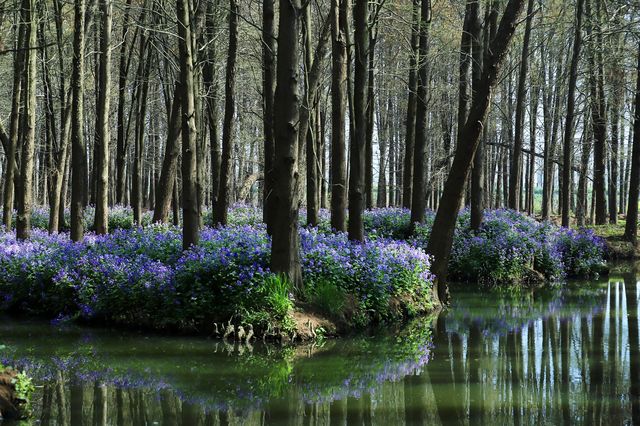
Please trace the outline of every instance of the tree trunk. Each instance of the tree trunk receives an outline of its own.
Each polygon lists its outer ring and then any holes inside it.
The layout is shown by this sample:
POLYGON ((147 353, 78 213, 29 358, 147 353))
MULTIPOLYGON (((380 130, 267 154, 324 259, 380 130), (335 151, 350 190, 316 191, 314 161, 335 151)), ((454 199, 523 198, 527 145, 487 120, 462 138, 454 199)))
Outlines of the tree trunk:
MULTIPOLYGON (((488 30, 485 31, 484 50, 481 38, 481 24, 479 16, 479 5, 477 1, 473 1, 470 7, 469 29, 470 33, 472 58, 472 100, 479 91, 479 85, 482 72, 483 56, 488 54, 489 44, 489 39, 492 33, 488 30)), ((475 230, 479 229, 483 221, 485 188, 484 187, 484 166, 485 140, 488 130, 483 128, 483 135, 482 139, 479 143, 474 158, 471 183, 471 228, 475 230)), ((492 2, 492 8, 487 14, 488 21, 486 25, 491 26, 495 2, 492 2)), ((463 143, 460 139, 457 144, 463 143)))
MULTIPOLYGON (((376 38, 374 35, 375 25, 369 31, 368 66, 367 104, 366 107, 366 137, 365 160, 365 207, 370 210, 373 206, 373 140, 374 118, 374 59, 376 42, 376 38)), ((378 134, 378 140, 380 139, 378 134)))
POLYGON ((419 56, 417 102, 416 115, 416 128, 415 132, 412 194, 411 211, 411 224, 424 222, 426 205, 425 168, 425 164, 427 129, 427 106, 429 69, 428 64, 429 38, 429 32, 431 17, 431 0, 422 0, 421 7, 421 20, 419 42, 419 56))
POLYGON ((476 96, 471 106, 469 116, 463 130, 462 136, 465 143, 458 145, 450 172, 447 178, 439 205, 426 251, 434 256, 432 271, 436 274, 437 280, 433 288, 442 304, 448 302, 448 291, 446 283, 447 267, 451 251, 454 230, 457 219, 457 214, 463 195, 465 185, 486 118, 491 96, 491 92, 496 83, 500 69, 505 59, 509 44, 517 27, 517 21, 524 4, 524 0, 509 0, 497 31, 496 36, 491 42, 490 53, 484 62, 482 75, 476 96))
POLYGON ((20 113, 20 107, 22 95, 24 74, 26 64, 25 60, 26 54, 24 47, 26 43, 27 31, 27 24, 17 25, 18 38, 16 46, 18 50, 15 56, 13 79, 12 108, 11 108, 8 149, 4 152, 7 159, 4 183, 3 206, 3 223, 7 230, 11 230, 14 204, 15 188, 15 179, 19 172, 17 165, 17 155, 21 114, 20 113))
POLYGON ((408 97, 407 106, 406 127, 405 148, 403 178, 402 198, 403 208, 411 209, 412 190, 413 182, 413 161, 415 138, 418 81, 417 74, 417 66, 419 59, 420 12, 420 0, 413 0, 412 24, 411 39, 411 49, 409 65, 408 97))
POLYGON ((354 79, 354 106, 352 118, 355 130, 354 137, 350 142, 349 206, 348 204, 349 214, 348 229, 349 239, 355 241, 364 241, 364 228, 362 216, 366 200, 365 176, 366 154, 367 121, 368 67, 369 35, 368 23, 369 13, 368 0, 356 0, 353 8, 354 20, 354 39, 355 45, 354 60, 355 64, 354 79))
POLYGON ((630 171, 630 180, 628 192, 628 198, 627 215, 624 238, 636 244, 638 221, 638 200, 640 189, 640 43, 638 49, 637 81, 634 106, 633 140, 632 145, 630 171))
POLYGON ((275 160, 274 165, 274 220, 271 255, 271 271, 282 274, 295 286, 300 287, 302 283, 301 268, 299 256, 298 211, 299 206, 298 193, 299 178, 298 169, 298 130, 300 103, 298 84, 299 80, 298 66, 299 62, 299 17, 302 12, 299 0, 280 0, 280 19, 278 35, 277 74, 277 82, 274 99, 275 160))
POLYGON ((153 222, 168 223, 172 200, 174 184, 176 180, 178 160, 180 149, 179 139, 182 125, 180 113, 182 101, 182 89, 179 82, 176 82, 168 126, 167 139, 165 145, 165 151, 160 176, 156 189, 156 196, 153 222))
POLYGON ((332 30, 332 81, 331 85, 332 101, 331 172, 331 226, 335 231, 342 232, 346 231, 347 185, 345 128, 345 118, 347 110, 346 99, 347 71, 347 25, 349 0, 332 0, 331 26, 332 30))
POLYGON ((570 224, 570 207, 571 203, 569 202, 572 170, 572 152, 576 85, 577 79, 579 58, 582 41, 582 13, 584 0, 577 0, 576 11, 575 30, 572 56, 569 76, 566 115, 563 144, 562 192, 562 198, 564 201, 562 205, 562 226, 568 227, 570 224))
MULTIPOLYGON (((131 0, 127 0, 124 10, 122 36, 122 40, 120 48, 119 64, 118 87, 117 131, 116 164, 116 203, 121 204, 125 204, 126 182, 125 170, 126 162, 127 136, 125 118, 125 107, 127 87, 126 88, 128 70, 131 58, 131 52, 127 53, 127 34, 130 30, 129 25, 129 19, 131 7, 131 0)), ((130 43, 133 45, 134 41, 130 43)))
POLYGON ((229 44, 226 68, 225 99, 225 108, 223 124, 222 143, 222 152, 220 178, 218 197, 214 212, 213 218, 214 224, 221 225, 226 225, 229 204, 230 192, 231 166, 233 128, 235 111, 235 90, 236 68, 237 45, 238 33, 238 21, 239 9, 236 0, 230 0, 229 27, 229 44))
POLYGON ((85 182, 86 159, 83 128, 84 120, 83 102, 84 88, 84 63, 85 41, 85 0, 76 0, 74 10, 74 49, 72 73, 72 117, 71 122, 72 166, 71 179, 72 183, 71 206, 71 240, 77 242, 82 240, 84 235, 83 218, 84 203, 83 199, 86 191, 85 182))
POLYGON ((178 24, 180 55, 180 68, 182 96, 182 187, 183 231, 183 249, 187 249, 198 244, 199 238, 199 225, 197 183, 196 156, 197 132, 195 118, 195 108, 194 59, 191 40, 191 23, 187 0, 177 0, 178 24))
POLYGON ((108 230, 108 205, 109 199, 108 195, 109 181, 109 149, 110 141, 109 110, 111 90, 111 39, 112 17, 112 0, 101 0, 102 21, 100 43, 100 67, 99 81, 100 87, 97 104, 97 123, 95 149, 97 160, 98 169, 95 174, 97 178, 96 187, 96 203, 94 227, 97 234, 106 234, 108 230))
POLYGON ((21 13, 23 21, 26 26, 26 41, 28 50, 26 54, 25 96, 24 121, 22 149, 18 198, 18 213, 16 223, 16 239, 24 240, 30 238, 31 226, 31 218, 35 145, 36 117, 36 81, 37 75, 36 60, 37 56, 36 43, 36 11, 35 0, 23 0, 21 13))
POLYGON ((264 183, 263 206, 263 221, 266 223, 268 235, 272 235, 272 229, 273 225, 272 216, 275 207, 272 202, 273 184, 274 179, 273 172, 274 150, 274 131, 273 124, 275 80, 276 74, 275 65, 276 40, 274 29, 274 0, 263 0, 262 52, 263 80, 263 121, 264 143, 264 183))
POLYGON ((520 210, 521 189, 522 185, 521 175, 522 171, 522 151, 524 135, 524 122, 525 102, 527 94, 527 80, 529 57, 529 47, 533 15, 534 0, 528 0, 527 14, 522 52, 521 58, 519 79, 517 92, 516 109, 514 147, 511 160, 508 207, 515 210, 520 210))

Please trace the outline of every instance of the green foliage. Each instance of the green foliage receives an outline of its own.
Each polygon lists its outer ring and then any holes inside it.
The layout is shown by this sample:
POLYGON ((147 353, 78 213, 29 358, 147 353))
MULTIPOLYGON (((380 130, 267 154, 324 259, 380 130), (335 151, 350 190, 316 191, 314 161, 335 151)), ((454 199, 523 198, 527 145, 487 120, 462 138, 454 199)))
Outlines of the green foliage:
POLYGON ((320 280, 314 286, 307 289, 305 293, 305 297, 312 305, 323 313, 335 318, 343 318, 346 305, 347 295, 344 289, 340 288, 333 282, 324 280, 320 280))

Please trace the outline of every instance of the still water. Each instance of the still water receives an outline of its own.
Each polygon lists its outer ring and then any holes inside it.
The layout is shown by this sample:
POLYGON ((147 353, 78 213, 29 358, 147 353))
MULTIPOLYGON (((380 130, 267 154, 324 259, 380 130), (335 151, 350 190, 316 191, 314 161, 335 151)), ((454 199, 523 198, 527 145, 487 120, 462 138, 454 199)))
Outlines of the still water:
POLYGON ((327 341, 313 346, 286 348, 258 343, 249 346, 202 339, 157 337, 22 321, 3 320, 0 325, 0 350, 5 363, 21 364, 38 379, 31 423, 47 425, 241 425, 284 424, 288 425, 517 424, 636 424, 640 422, 640 352, 638 310, 639 289, 637 275, 630 273, 599 281, 571 284, 562 288, 520 292, 499 293, 459 288, 452 292, 453 306, 436 318, 419 321, 400 331, 383 335, 327 341))

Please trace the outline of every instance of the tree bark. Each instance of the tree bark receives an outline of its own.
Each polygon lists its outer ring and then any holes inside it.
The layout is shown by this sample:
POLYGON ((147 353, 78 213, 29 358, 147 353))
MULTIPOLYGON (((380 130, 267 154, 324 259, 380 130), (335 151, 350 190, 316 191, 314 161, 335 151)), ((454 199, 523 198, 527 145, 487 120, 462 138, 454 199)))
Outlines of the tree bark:
POLYGON ((529 48, 533 15, 534 0, 528 0, 527 13, 521 59, 519 79, 517 93, 516 108, 514 148, 512 153, 509 180, 509 197, 508 204, 509 208, 516 210, 520 210, 520 206, 522 182, 522 151, 524 135, 524 120, 525 104, 527 93, 527 77, 529 65, 529 48))
POLYGON ((197 132, 195 118, 195 108, 194 59, 191 40, 191 23, 187 0, 177 0, 178 23, 180 55, 180 69, 182 96, 182 189, 183 229, 183 249, 187 249, 198 244, 199 240, 199 225, 197 183, 196 156, 197 132))
POLYGON ((332 30, 332 81, 331 85, 332 99, 331 174, 331 226, 335 231, 342 232, 346 231, 347 187, 346 156, 345 125, 345 118, 347 110, 346 99, 347 69, 347 19, 349 0, 332 0, 331 26, 332 30))
POLYGON ((562 197, 564 201, 562 207, 562 226, 568 227, 570 224, 570 209, 571 203, 569 202, 572 170, 572 154, 575 100, 575 96, 579 59, 582 40, 582 13, 584 0, 577 0, 576 8, 575 29, 572 58, 571 61, 569 78, 565 126, 564 130, 563 149, 562 188, 562 197))
POLYGON ((274 139, 273 117, 274 111, 274 96, 276 71, 275 66, 276 38, 274 30, 274 19, 275 13, 273 0, 263 0, 262 52, 263 80, 263 121, 264 143, 264 182, 263 205, 263 221, 266 223, 268 235, 272 235, 273 226, 272 219, 272 213, 275 207, 272 202, 273 185, 274 139))
POLYGON ((630 180, 628 192, 628 199, 627 214, 624 237, 628 241, 632 241, 635 245, 637 238, 638 216, 638 199, 640 191, 640 43, 638 49, 637 81, 634 105, 635 109, 634 115, 633 136, 630 170, 630 180))
POLYGON ((108 217, 109 199, 108 195, 109 181, 109 167, 110 137, 109 114, 111 91, 111 40, 112 18, 112 0, 101 0, 100 5, 102 13, 102 19, 100 43, 100 66, 99 83, 100 87, 97 104, 97 123, 95 147, 95 153, 98 169, 96 173, 97 180, 96 189, 96 204, 94 226, 96 234, 106 234, 108 230, 108 217))
POLYGON ((418 83, 417 74, 417 65, 419 61, 420 10, 420 0, 413 0, 412 24, 411 37, 411 49, 409 65, 408 97, 406 123, 405 150, 403 172, 402 204, 404 208, 410 209, 411 205, 413 181, 413 161, 415 137, 417 99, 417 87, 418 83))
POLYGON ((174 184, 176 180, 178 160, 180 149, 179 139, 182 125, 180 113, 182 101, 182 90, 180 82, 176 82, 168 126, 167 139, 165 145, 165 151, 160 176, 156 189, 156 196, 153 222, 168 223, 172 200, 174 184))
POLYGON ((298 192, 299 179, 298 168, 298 130, 300 102, 298 85, 299 81, 299 17, 302 12, 299 0, 280 0, 280 16, 278 38, 277 82, 274 99, 274 128, 275 144, 274 181, 275 209, 273 218, 274 222, 271 255, 271 268, 273 272, 283 274, 291 284, 299 288, 302 283, 301 267, 299 256, 298 211, 299 207, 298 192))
MULTIPOLYGON (((125 118, 126 86, 131 53, 127 54, 127 34, 129 30, 129 19, 131 7, 131 0, 127 0, 124 10, 122 34, 122 40, 120 48, 119 64, 118 87, 117 129, 116 166, 116 203, 121 204, 125 204, 126 182, 125 170, 126 162, 127 138, 125 118)), ((134 41, 130 43, 133 45, 134 41)))
POLYGON ((429 39, 429 32, 431 17, 431 0, 422 0, 421 7, 421 18, 419 44, 418 86, 417 93, 416 124, 413 161, 413 175, 411 211, 411 224, 424 222, 425 216, 426 202, 425 171, 427 127, 427 106, 429 70, 428 63, 429 39))
POLYGON ((493 88, 497 82, 498 74, 507 54, 509 44, 517 27, 517 21, 524 4, 524 0, 509 0, 497 31, 496 36, 491 42, 490 53, 484 62, 482 75, 475 99, 471 106, 468 118, 462 133, 465 143, 458 145, 450 172, 448 176, 440 201, 426 251, 435 257, 431 269, 436 275, 437 281, 434 285, 434 290, 437 294, 437 299, 442 303, 448 303, 448 289, 446 284, 447 270, 458 211, 464 192, 464 188, 485 121, 493 88))
POLYGON ((8 149, 5 150, 5 155, 7 159, 4 181, 3 206, 3 223, 7 230, 11 229, 14 204, 15 188, 15 179, 19 172, 16 159, 18 147, 20 120, 21 119, 20 108, 23 86, 24 72, 26 65, 25 59, 27 51, 23 48, 26 43, 27 31, 27 25, 23 23, 17 26, 18 38, 16 46, 18 50, 15 56, 14 66, 12 102, 9 130, 9 138, 8 149))
POLYGON ((71 179, 72 183, 71 206, 71 240, 77 242, 82 240, 84 236, 83 218, 85 186, 86 159, 84 139, 84 105, 83 101, 84 89, 84 63, 85 41, 85 0, 76 0, 74 10, 74 49, 72 73, 72 104, 71 133, 72 155, 72 168, 71 179))
POLYGON ((33 178, 35 147, 36 115, 36 81, 37 75, 36 60, 37 56, 36 43, 36 9, 35 0, 23 0, 21 13, 23 21, 26 26, 26 59, 25 96, 24 121, 22 149, 18 198, 18 211, 16 223, 16 238, 23 241, 30 237, 31 229, 31 217, 33 185, 33 178))
POLYGON ((229 27, 229 44, 226 68, 225 97, 225 107, 223 123, 221 168, 218 197, 214 211, 213 220, 215 225, 226 225, 230 198, 231 160, 233 146, 232 145, 233 128, 235 111, 235 90, 236 68, 237 45, 238 33, 238 21, 239 9, 236 0, 230 0, 229 27))
POLYGON ((368 25, 369 11, 368 0, 356 0, 354 4, 354 39, 355 45, 354 60, 355 64, 354 77, 354 107, 352 119, 355 128, 354 137, 350 142, 349 206, 348 204, 349 213, 348 230, 349 240, 364 242, 364 228, 362 217, 366 201, 365 175, 366 155, 368 84, 369 75, 368 70, 369 33, 368 25))

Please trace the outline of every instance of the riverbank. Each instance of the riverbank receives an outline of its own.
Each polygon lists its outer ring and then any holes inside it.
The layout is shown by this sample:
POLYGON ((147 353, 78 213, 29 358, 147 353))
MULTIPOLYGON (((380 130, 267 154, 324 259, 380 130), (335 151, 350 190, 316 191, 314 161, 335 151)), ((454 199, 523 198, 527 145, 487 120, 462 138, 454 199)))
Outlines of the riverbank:
POLYGON ((88 235, 82 243, 72 243, 66 234, 52 235, 35 230, 30 241, 17 241, 13 233, 0 233, 0 310, 50 318, 57 322, 72 321, 156 330, 164 332, 209 335, 235 340, 250 340, 252 336, 283 340, 339 333, 381 324, 402 322, 431 311, 435 306, 431 290, 430 258, 422 251, 402 242, 387 240, 370 240, 363 244, 350 242, 344 234, 326 234, 316 230, 300 229, 301 265, 305 282, 302 289, 295 289, 284 279, 269 272, 270 240, 263 226, 237 226, 206 228, 202 231, 200 246, 182 252, 180 228, 163 226, 118 230, 105 236, 88 235))
POLYGON ((610 224, 594 226, 589 227, 606 242, 607 248, 608 258, 612 260, 633 260, 640 259, 640 247, 637 246, 623 238, 625 230, 626 221, 623 219, 619 219, 617 224, 610 224))
MULTIPOLYGON (((284 341, 314 339, 403 322, 433 311, 437 305, 431 289, 435 278, 430 272, 431 258, 425 253, 434 215, 428 211, 426 220, 410 235, 410 212, 396 207, 365 211, 364 220, 367 238, 364 244, 351 242, 344 233, 330 232, 328 212, 322 210, 318 228, 300 228, 300 259, 304 283, 299 289, 269 271, 270 239, 261 223, 262 211, 248 206, 235 206, 229 213, 230 223, 227 227, 202 229, 200 246, 182 252, 181 228, 165 225, 130 226, 127 209, 117 208, 112 212, 114 228, 109 235, 99 236, 88 234, 82 243, 72 243, 67 234, 49 235, 44 230, 35 230, 30 241, 16 241, 14 233, 0 232, 0 310, 47 318, 57 322, 71 321, 172 333, 198 334, 239 341, 260 338, 284 341)), ((449 269, 449 280, 495 286, 530 285, 594 275, 604 271, 605 243, 591 230, 564 229, 510 210, 487 211, 483 225, 478 231, 470 228, 469 214, 465 209, 458 217, 449 269)))

